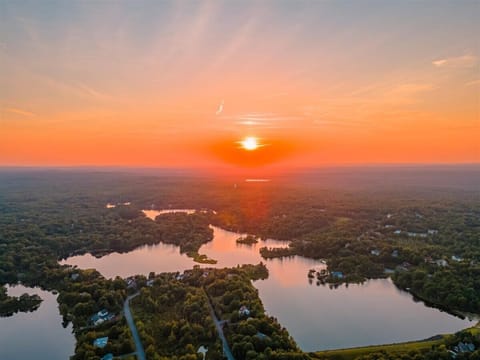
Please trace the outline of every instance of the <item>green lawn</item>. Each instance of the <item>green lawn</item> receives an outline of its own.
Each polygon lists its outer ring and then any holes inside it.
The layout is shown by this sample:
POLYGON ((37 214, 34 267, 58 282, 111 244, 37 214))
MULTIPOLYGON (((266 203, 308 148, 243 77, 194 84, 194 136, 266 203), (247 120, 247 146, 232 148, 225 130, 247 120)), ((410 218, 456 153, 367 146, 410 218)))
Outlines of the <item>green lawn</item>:
POLYGON ((434 345, 439 345, 443 343, 443 339, 439 339, 437 340, 429 340, 410 342, 395 344, 372 346, 352 348, 345 349, 321 351, 310 354, 313 359, 343 360, 352 360, 357 357, 384 350, 389 353, 394 353, 399 354, 408 352, 412 350, 420 351, 429 349, 434 345))
MULTIPOLYGON (((382 351, 392 354, 398 354, 407 353, 413 350, 421 352, 429 349, 435 345, 441 345, 447 335, 442 335, 442 337, 434 340, 424 340, 393 344, 382 345, 361 347, 313 352, 309 354, 313 359, 338 360, 353 360, 358 357, 372 353, 382 351)), ((468 330, 473 334, 480 334, 480 322, 473 327, 464 330, 468 330)))

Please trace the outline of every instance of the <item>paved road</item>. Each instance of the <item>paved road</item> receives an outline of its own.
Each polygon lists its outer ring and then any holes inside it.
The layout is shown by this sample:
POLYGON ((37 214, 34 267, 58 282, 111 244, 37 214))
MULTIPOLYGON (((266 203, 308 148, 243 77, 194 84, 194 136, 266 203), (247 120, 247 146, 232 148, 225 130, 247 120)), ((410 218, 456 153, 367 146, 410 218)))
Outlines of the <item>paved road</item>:
POLYGON ((211 316, 214 321, 216 329, 220 338, 222 342, 224 355, 226 356, 228 360, 235 360, 235 359, 232 354, 227 341, 223 332, 223 330, 222 326, 224 323, 224 321, 219 321, 215 314, 213 307, 208 296, 205 291, 205 295, 207 299, 210 311, 211 316))
POLYGON ((146 360, 146 358, 142 343, 137 329, 135 324, 133 318, 129 305, 130 300, 139 295, 139 293, 130 296, 125 300, 124 305, 124 314, 134 340, 136 352, 135 353, 138 360, 146 360))

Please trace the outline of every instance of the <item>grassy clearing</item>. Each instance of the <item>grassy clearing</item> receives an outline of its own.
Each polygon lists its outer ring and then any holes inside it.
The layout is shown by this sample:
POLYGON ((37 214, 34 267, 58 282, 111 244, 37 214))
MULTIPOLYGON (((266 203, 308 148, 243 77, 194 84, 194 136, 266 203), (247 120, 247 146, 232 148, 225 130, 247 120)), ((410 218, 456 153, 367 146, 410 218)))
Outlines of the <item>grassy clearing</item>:
POLYGON ((392 354, 398 354, 407 353, 413 350, 420 351, 431 349, 432 346, 442 344, 444 340, 443 335, 441 338, 433 340, 427 340, 410 342, 394 344, 373 346, 361 347, 344 349, 321 351, 310 354, 313 359, 343 360, 352 360, 357 357, 380 351, 385 351, 392 354))

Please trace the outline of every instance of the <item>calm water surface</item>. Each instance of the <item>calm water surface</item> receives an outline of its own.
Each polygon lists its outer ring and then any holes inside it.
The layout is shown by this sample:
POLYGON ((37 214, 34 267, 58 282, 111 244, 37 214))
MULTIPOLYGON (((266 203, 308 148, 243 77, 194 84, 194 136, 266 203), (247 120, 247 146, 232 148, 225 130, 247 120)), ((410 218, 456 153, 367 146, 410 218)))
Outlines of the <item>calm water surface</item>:
POLYGON ((38 294, 43 300, 40 306, 36 311, 27 313, 17 313, 10 317, 0 318, 0 360, 29 360, 34 359, 63 360, 67 359, 74 353, 75 343, 71 324, 66 328, 62 328, 62 318, 58 309, 58 305, 56 300, 57 296, 49 292, 36 288, 30 288, 18 285, 14 287, 7 286, 8 294, 12 296, 19 296, 25 293, 32 294, 38 294))
MULTIPOLYGON (((436 334, 453 332, 472 325, 473 321, 460 319, 435 309, 426 307, 423 303, 414 301, 411 295, 397 289, 389 279, 371 280, 362 285, 341 286, 337 289, 310 284, 307 277, 308 270, 312 268, 321 269, 324 265, 318 261, 297 256, 288 258, 267 260, 262 259, 258 251, 261 246, 277 247, 284 246, 288 243, 273 240, 261 241, 253 246, 237 244, 236 239, 243 234, 234 233, 212 226, 214 233, 214 240, 201 247, 199 252, 218 261, 215 267, 230 267, 238 264, 266 262, 269 272, 269 279, 254 282, 266 309, 269 314, 276 317, 287 329, 304 351, 308 351, 397 342, 427 338, 436 334)), ((63 261, 63 264, 77 265, 81 268, 97 268, 105 277, 126 276, 137 274, 147 274, 151 271, 159 272, 182 271, 196 264, 189 258, 179 253, 179 248, 173 245, 159 244, 142 247, 125 254, 111 254, 98 259, 90 255, 76 256, 63 261)), ((145 212, 148 217, 153 219, 161 212, 150 210, 145 212)), ((200 265, 208 267, 213 265, 200 265)))

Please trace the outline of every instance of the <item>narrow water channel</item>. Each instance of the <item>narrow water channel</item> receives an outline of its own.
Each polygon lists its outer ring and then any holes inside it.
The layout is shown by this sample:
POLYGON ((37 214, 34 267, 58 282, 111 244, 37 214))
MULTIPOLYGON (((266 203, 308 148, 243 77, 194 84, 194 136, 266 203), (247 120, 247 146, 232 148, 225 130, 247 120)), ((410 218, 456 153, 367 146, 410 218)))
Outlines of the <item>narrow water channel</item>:
MULTIPOLYGON (((415 302, 411 295, 396 288, 389 279, 370 280, 361 285, 342 286, 336 289, 310 283, 307 277, 308 270, 312 268, 319 269, 325 266, 318 261, 298 256, 280 259, 263 260, 258 252, 261 246, 285 246, 287 242, 281 242, 273 240, 261 241, 253 246, 237 244, 236 239, 242 235, 212 226, 214 233, 214 239, 201 247, 199 252, 218 261, 215 267, 229 267, 247 263, 256 264, 262 261, 268 265, 269 279, 254 282, 267 312, 278 319, 287 329, 304 351, 310 351, 398 342, 422 339, 438 334, 454 332, 472 325, 474 321, 461 319, 439 310, 425 306, 423 302, 415 302)), ((178 247, 165 244, 141 247, 124 254, 111 254, 98 259, 90 255, 75 256, 63 261, 62 264, 76 265, 82 268, 97 268, 105 277, 126 276, 137 274, 148 274, 149 272, 182 271, 196 265, 191 259, 180 253, 178 247)), ((149 211, 145 214, 153 219, 161 212, 149 211)), ((206 267, 213 265, 200 265, 206 267)))

